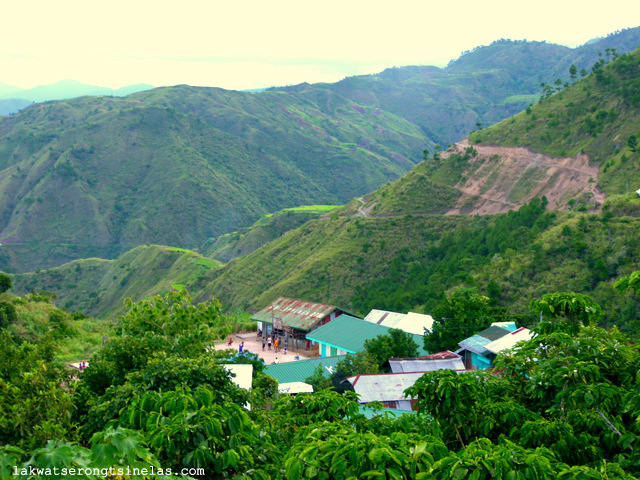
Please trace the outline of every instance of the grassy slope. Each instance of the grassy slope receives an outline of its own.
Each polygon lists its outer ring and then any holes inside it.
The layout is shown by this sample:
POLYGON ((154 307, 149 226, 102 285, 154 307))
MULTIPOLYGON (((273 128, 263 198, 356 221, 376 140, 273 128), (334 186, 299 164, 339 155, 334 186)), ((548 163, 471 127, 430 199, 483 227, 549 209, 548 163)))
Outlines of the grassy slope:
POLYGON ((204 256, 218 260, 225 263, 237 257, 248 255, 260 247, 281 236, 288 231, 298 227, 310 220, 326 214, 338 206, 319 206, 315 205, 286 209, 274 214, 266 215, 250 227, 209 240, 198 249, 204 256))
POLYGON ((261 308, 280 295, 350 306, 356 288, 364 286, 374 279, 386 275, 391 261, 396 256, 422 247, 425 241, 432 241, 444 233, 470 222, 472 218, 460 216, 445 217, 429 215, 413 217, 409 215, 396 218, 353 218, 330 215, 325 219, 314 220, 259 249, 246 257, 236 259, 217 272, 211 272, 209 281, 198 285, 199 299, 215 296, 227 305, 255 310, 261 308))
POLYGON ((20 293, 30 291, 51 291, 57 294, 57 304, 71 311, 79 311, 91 316, 113 319, 123 311, 123 300, 128 297, 135 301, 173 289, 190 288, 204 273, 220 268, 222 264, 188 250, 154 245, 137 247, 114 260, 88 259, 74 261, 58 267, 32 273, 14 275, 14 292, 20 293))
POLYGON ((76 362, 87 359, 102 345, 103 337, 111 334, 111 323, 77 315, 72 315, 56 307, 49 298, 42 295, 23 295, 19 297, 10 293, 0 294, 0 302, 12 304, 16 310, 17 320, 8 324, 7 329, 16 340, 31 343, 37 343, 45 336, 53 339, 57 346, 56 355, 59 360, 66 362, 76 362))

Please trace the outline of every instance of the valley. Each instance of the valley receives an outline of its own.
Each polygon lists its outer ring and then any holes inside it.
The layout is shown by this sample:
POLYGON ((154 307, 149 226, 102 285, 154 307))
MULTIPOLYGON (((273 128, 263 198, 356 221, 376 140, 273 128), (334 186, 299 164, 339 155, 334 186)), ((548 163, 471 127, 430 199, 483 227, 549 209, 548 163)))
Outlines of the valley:
MULTIPOLYGON (((386 71, 377 76, 348 79, 335 85, 299 85, 254 94, 181 86, 140 93, 124 99, 95 99, 47 104, 5 124, 4 162, 14 165, 5 171, 3 193, 18 201, 10 212, 6 209, 0 260, 34 272, 14 274, 15 292, 53 291, 63 307, 108 320, 122 313, 124 297, 136 300, 172 290, 188 290, 198 302, 217 297, 229 310, 257 311, 279 295, 343 305, 357 313, 373 308, 430 312, 453 289, 466 286, 486 293, 488 284, 501 286, 495 302, 519 313, 527 312, 527 301, 543 281, 548 288, 579 290, 624 309, 633 303, 607 288, 615 278, 637 267, 635 240, 631 239, 638 215, 637 200, 620 189, 620 178, 637 168, 639 158, 619 141, 640 127, 637 111, 627 106, 637 51, 569 86, 490 127, 481 127, 441 148, 442 137, 425 137, 429 123, 416 124, 418 109, 406 110, 407 87, 426 72, 419 67, 386 71), (27 128, 27 117, 53 127, 70 122, 90 105, 93 128, 74 128, 72 138, 64 130, 32 147, 18 164, 18 132, 27 128), (55 185, 76 195, 77 208, 90 216, 82 223, 66 224, 76 216, 53 211, 44 199, 55 185), (344 205, 336 208, 286 209, 271 217, 274 205, 301 204, 302 199, 344 205), (69 171, 67 183, 49 182, 48 164, 57 172, 69 171), (34 230, 44 212, 55 221, 55 229, 34 230), (125 124, 126 143, 98 132, 115 132, 125 124), (104 169, 112 183, 96 184, 91 175, 104 169), (71 240, 93 224, 82 245, 71 240), (82 251, 105 260, 64 260, 83 256, 82 251), (46 235, 49 255, 43 264, 41 245, 46 235), (27 168, 31 182, 23 183, 19 172, 27 168), (55 243, 55 231, 64 232, 65 243, 55 243), (395 81, 398 95, 384 96, 395 81), (574 128, 561 127, 560 120, 573 122, 574 128), (24 199, 18 185, 32 190, 24 199), (163 203, 154 199, 162 191, 163 203)), ((500 42, 463 56, 447 68, 459 83, 477 59, 506 65, 504 56, 537 55, 541 63, 555 46, 516 42, 500 42)), ((443 80, 440 71, 425 69, 430 72, 421 88, 443 80)), ((483 88, 501 88, 486 76, 483 88)), ((572 52, 557 49, 557 61, 572 52)))

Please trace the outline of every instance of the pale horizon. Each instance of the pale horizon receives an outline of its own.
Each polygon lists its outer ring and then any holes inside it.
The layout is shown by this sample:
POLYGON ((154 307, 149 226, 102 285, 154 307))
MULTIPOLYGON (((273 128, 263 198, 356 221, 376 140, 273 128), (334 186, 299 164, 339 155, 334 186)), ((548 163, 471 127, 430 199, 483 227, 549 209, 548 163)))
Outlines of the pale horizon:
POLYGON ((150 1, 125 2, 120 0, 102 4, 76 0, 53 1, 25 0, 5 7, 6 24, 0 44, 0 56, 3 66, 0 82, 25 89, 66 80, 115 89, 143 82, 157 87, 183 84, 245 90, 304 83, 335 82, 349 76, 379 73, 386 68, 419 65, 443 67, 466 51, 502 39, 544 41, 574 48, 592 39, 637 26, 640 15, 640 2, 613 0, 604 8, 590 8, 577 1, 560 2, 541 0, 528 7, 505 0, 489 0, 481 5, 465 0, 445 5, 428 5, 424 1, 400 0, 390 8, 386 5, 356 0, 345 2, 330 0, 320 5, 302 5, 292 0, 275 0, 269 3, 253 0, 223 4, 206 0, 187 0, 178 7, 167 8, 150 1))

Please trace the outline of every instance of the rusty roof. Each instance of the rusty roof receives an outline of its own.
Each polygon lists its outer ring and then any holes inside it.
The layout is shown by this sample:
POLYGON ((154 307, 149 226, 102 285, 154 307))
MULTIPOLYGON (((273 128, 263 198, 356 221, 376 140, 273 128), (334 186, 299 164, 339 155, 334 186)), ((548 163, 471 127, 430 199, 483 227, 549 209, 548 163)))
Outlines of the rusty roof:
POLYGON ((309 331, 315 324, 323 319, 335 310, 341 310, 335 306, 281 297, 269 305, 253 315, 252 320, 271 324, 274 318, 279 318, 283 321, 283 325, 302 331, 309 331))
POLYGON ((453 352, 447 350, 441 352, 435 353, 421 357, 421 358, 429 360, 450 359, 456 359, 461 358, 459 355, 453 352))

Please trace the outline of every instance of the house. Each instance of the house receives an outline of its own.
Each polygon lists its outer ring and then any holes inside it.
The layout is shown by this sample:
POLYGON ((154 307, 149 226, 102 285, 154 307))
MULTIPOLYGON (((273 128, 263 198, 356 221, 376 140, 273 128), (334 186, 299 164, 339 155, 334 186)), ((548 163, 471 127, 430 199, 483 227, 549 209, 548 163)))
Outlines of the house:
POLYGON ((486 345, 485 349, 495 354, 497 354, 505 350, 513 348, 518 342, 531 340, 533 336, 532 332, 528 329, 523 327, 516 330, 486 345))
POLYGON ((465 366, 462 357, 454 352, 446 351, 415 358, 390 358, 388 362, 393 373, 428 372, 446 369, 460 371, 465 371, 465 366))
POLYGON ((531 334, 529 330, 525 328, 518 329, 513 322, 493 323, 490 328, 488 328, 458 343, 461 348, 456 353, 460 354, 464 359, 466 367, 470 369, 487 369, 493 367, 493 361, 498 353, 504 349, 513 347, 518 341, 531 339, 531 334))
POLYGON ((264 337, 270 335, 273 331, 280 336, 286 336, 293 339, 303 341, 307 340, 306 334, 347 312, 335 306, 281 297, 279 298, 252 316, 251 320, 256 321, 258 330, 263 332, 264 337))
POLYGON ((391 328, 395 328, 413 334, 424 335, 425 330, 430 331, 433 325, 433 318, 429 315, 412 312, 405 314, 373 309, 365 318, 366 321, 391 328))
POLYGON ((361 404, 367 404, 373 402, 379 402, 388 408, 411 411, 416 401, 414 398, 407 398, 404 393, 406 389, 412 386, 423 374, 423 372, 415 373, 366 374, 349 377, 345 380, 349 382, 353 386, 354 390, 359 396, 358 402, 361 404))
POLYGON ((334 369, 341 357, 327 357, 325 358, 317 358, 269 365, 265 366, 263 373, 276 379, 280 384, 296 382, 303 382, 314 374, 319 365, 322 369, 324 375, 328 378, 334 373, 334 369))
MULTIPOLYGON (((364 350, 365 341, 379 336, 388 334, 391 329, 387 327, 348 315, 342 315, 331 322, 326 324, 307 335, 307 338, 312 340, 320 345, 320 358, 352 354, 364 350)), ((414 340, 417 343, 419 352, 426 354, 423 348, 423 336, 413 334, 414 340)))

